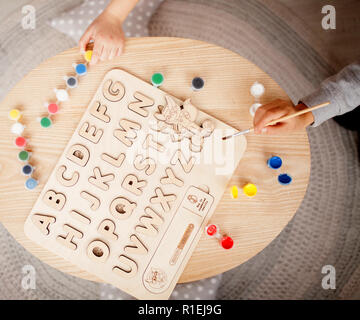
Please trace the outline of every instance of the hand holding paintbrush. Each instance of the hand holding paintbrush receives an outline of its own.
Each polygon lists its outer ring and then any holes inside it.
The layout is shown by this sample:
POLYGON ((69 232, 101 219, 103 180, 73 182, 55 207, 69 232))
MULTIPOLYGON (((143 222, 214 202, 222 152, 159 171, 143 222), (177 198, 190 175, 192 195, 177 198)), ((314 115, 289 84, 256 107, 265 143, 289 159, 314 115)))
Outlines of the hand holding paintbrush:
MULTIPOLYGON (((261 117, 260 121, 256 121, 257 113, 255 116, 254 123, 259 124, 259 122, 264 122, 263 129, 267 130, 269 126, 273 126, 277 124, 309 113, 315 110, 326 106, 330 104, 330 102, 326 102, 315 106, 310 108, 303 106, 302 110, 283 116, 269 122, 266 122, 268 116, 271 116, 272 118, 276 117, 276 114, 283 114, 289 107, 288 102, 279 100, 267 105, 270 110, 271 111, 267 110, 266 106, 260 107, 257 112, 268 112, 267 117, 261 117), (281 104, 285 104, 286 109, 282 109, 281 104), (277 106, 275 109, 271 104, 276 104, 277 106), (270 111, 270 115, 269 114, 270 111)), ((249 128, 249 129, 235 133, 235 134, 223 138, 221 139, 226 140, 232 137, 249 133, 254 132, 254 128, 249 128)), ((280 134, 279 130, 277 130, 280 134)))

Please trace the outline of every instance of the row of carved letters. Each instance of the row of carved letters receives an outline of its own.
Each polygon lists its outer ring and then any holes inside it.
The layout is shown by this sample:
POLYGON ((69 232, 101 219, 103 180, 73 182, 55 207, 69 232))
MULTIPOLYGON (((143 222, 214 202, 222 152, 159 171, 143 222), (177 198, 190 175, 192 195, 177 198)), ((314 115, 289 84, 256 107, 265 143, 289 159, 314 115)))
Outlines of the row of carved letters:
MULTIPOLYGON (((145 216, 140 217, 140 223, 135 229, 137 233, 153 236, 157 235, 159 226, 163 221, 163 217, 151 208, 145 207, 145 216)), ((123 219, 129 217, 137 204, 119 196, 111 202, 109 210, 116 219, 123 219)), ((131 129, 139 130, 141 126, 134 122, 125 119, 120 121, 120 125, 123 129, 114 130, 114 136, 128 147, 132 145, 131 139, 135 139, 137 135, 131 129)), ((88 245, 87 254, 93 260, 100 262, 105 262, 110 254, 110 250, 107 244, 99 240, 94 240, 88 245)), ((70 147, 67 153, 67 158, 80 166, 86 166, 90 156, 88 149, 84 145, 77 144, 70 147)), ((131 277, 137 274, 137 262, 125 255, 120 255, 119 260, 122 266, 115 266, 112 271, 124 277, 131 277)), ((77 245, 73 242, 74 238, 82 239, 84 233, 65 223, 63 228, 67 236, 58 236, 57 239, 60 243, 73 250, 77 250, 77 245)), ((58 193, 53 190, 48 190, 44 195, 43 200, 48 206, 60 211, 65 206, 66 198, 62 193, 58 193)), ((172 194, 165 195, 160 187, 155 189, 156 196, 149 199, 152 204, 160 204, 164 213, 171 210, 169 203, 175 201, 176 196, 172 194)), ((135 175, 128 174, 123 181, 122 187, 138 196, 142 194, 142 188, 146 185, 146 181, 138 180, 135 175)), ((102 175, 99 167, 94 167, 94 176, 89 177, 89 182, 101 189, 106 191, 109 187, 108 182, 114 179, 114 174, 102 175)), ((95 144, 99 142, 103 132, 85 122, 79 130, 79 135, 95 144)), ((124 248, 125 254, 144 254, 149 251, 137 234, 132 234, 130 238, 131 244, 124 248)), ((98 227, 98 232, 108 240, 117 240, 118 236, 115 232, 115 223, 109 219, 104 219, 98 227)), ((146 175, 150 175, 155 171, 156 165, 154 160, 150 158, 144 158, 140 154, 135 158, 134 165, 137 170, 145 170, 146 175)), ((66 187, 74 186, 79 179, 79 173, 75 171, 70 178, 65 178, 66 167, 62 165, 56 171, 57 180, 66 187)), ((33 221, 44 234, 49 234, 49 225, 55 222, 55 217, 36 214, 33 217, 33 221)), ((191 158, 187 162, 181 151, 177 149, 171 161, 174 166, 178 160, 182 166, 184 172, 189 173, 193 167, 195 159, 191 158)), ((104 122, 109 122, 110 118, 106 113, 106 107, 99 102, 95 102, 94 106, 90 108, 90 114, 104 122)), ((165 171, 167 175, 159 180, 163 185, 173 184, 179 187, 183 186, 183 181, 176 177, 172 170, 169 166, 165 171)), ((120 167, 126 157, 122 152, 118 157, 113 157, 103 152, 101 159, 116 167, 120 167)), ((97 210, 100 205, 100 199, 86 191, 82 191, 80 196, 89 201, 91 210, 97 210)), ((75 219, 84 224, 90 224, 91 220, 88 216, 77 210, 71 210, 70 215, 75 219)), ((148 135, 143 143, 144 148, 152 147, 158 151, 163 152, 163 146, 152 139, 152 135, 148 135)), ((137 104, 139 108, 137 113, 129 104, 130 109, 142 116, 147 116, 139 110, 145 110, 137 104)), ((137 93, 136 98, 141 102, 145 98, 137 93)), ((104 92, 113 92, 111 86, 104 92)), ((149 100, 145 103, 149 105, 149 100)))

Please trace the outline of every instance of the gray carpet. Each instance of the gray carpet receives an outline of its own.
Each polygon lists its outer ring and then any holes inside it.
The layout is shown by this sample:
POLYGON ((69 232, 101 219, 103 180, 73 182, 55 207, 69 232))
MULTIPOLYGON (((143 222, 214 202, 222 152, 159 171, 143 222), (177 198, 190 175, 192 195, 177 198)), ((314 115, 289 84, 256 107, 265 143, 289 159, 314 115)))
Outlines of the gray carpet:
MULTIPOLYGON (((266 249, 243 265, 224 274, 218 297, 222 299, 315 299, 327 299, 350 298, 360 286, 360 173, 355 134, 342 129, 331 120, 320 127, 309 131, 312 156, 312 167, 309 188, 303 203, 294 218, 284 230, 266 249), (321 288, 321 267, 326 264, 335 265, 337 273, 337 290, 327 292, 321 288)), ((334 72, 334 67, 328 63, 323 48, 315 47, 306 34, 296 29, 297 24, 296 17, 290 16, 284 8, 274 5, 277 1, 247 0, 166 0, 153 18, 150 28, 151 35, 188 37, 209 41, 230 49, 251 60, 272 76, 286 91, 294 101, 314 89, 322 79, 334 72)), ((0 98, 29 71, 45 59, 75 45, 73 41, 46 25, 46 20, 81 2, 80 0, 37 0, 28 2, 35 5, 37 17, 37 30, 23 30, 20 23, 21 11, 16 12, 0 23, 0 98)), ((27 252, 8 233, 0 224, 0 241, 7 244, 0 256, 0 299, 96 299, 100 297, 98 284, 69 276, 42 263, 27 252), (27 264, 33 265, 37 272, 37 290, 23 290, 21 286, 22 267, 27 264)))
MULTIPOLYGON (((218 297, 224 299, 350 299, 360 287, 360 172, 357 144, 357 134, 340 128, 332 119, 320 127, 308 130, 311 149, 311 174, 309 186, 304 200, 294 218, 281 233, 267 248, 244 264, 224 274, 218 297), (321 268, 329 263, 336 268, 336 290, 324 290, 321 285, 322 276, 321 268)), ((296 26, 300 24, 295 17, 274 1, 248 0, 169 0, 164 2, 153 17, 150 27, 150 35, 192 38, 214 43, 234 51, 254 62, 275 79, 296 103, 299 98, 315 89, 323 79, 336 71, 327 61, 324 48, 313 47, 307 32, 304 38, 302 32, 297 31, 296 26)))

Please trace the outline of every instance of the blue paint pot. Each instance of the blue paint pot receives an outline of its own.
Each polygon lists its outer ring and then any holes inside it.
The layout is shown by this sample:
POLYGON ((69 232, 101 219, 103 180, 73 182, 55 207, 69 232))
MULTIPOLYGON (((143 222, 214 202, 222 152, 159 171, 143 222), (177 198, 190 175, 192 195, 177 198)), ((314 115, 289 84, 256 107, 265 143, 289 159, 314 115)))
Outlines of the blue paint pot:
POLYGON ((278 177, 278 182, 282 185, 289 185, 292 181, 292 177, 290 175, 286 174, 280 174, 278 177))
POLYGON ((23 166, 22 169, 22 173, 25 175, 31 175, 33 171, 33 167, 31 165, 27 164, 23 166))
POLYGON ((282 160, 281 158, 277 156, 274 156, 272 157, 267 160, 267 164, 269 168, 274 169, 279 169, 282 165, 282 160))
POLYGON ((77 64, 75 68, 76 73, 81 76, 81 75, 85 75, 87 73, 87 69, 85 65, 86 64, 79 63, 81 64, 77 64))
POLYGON ((30 178, 26 180, 25 185, 26 189, 31 190, 35 188, 36 188, 37 184, 38 186, 38 181, 33 178, 30 178))

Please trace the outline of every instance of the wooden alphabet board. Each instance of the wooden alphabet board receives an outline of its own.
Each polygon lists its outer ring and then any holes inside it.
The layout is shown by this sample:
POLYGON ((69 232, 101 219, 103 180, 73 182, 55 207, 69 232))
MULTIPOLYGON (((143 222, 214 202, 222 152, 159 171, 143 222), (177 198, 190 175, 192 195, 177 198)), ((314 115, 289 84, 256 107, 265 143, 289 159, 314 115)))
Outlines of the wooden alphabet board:
POLYGON ((227 186, 228 181, 245 151, 246 141, 243 136, 223 142, 220 137, 236 132, 232 128, 192 106, 189 100, 184 103, 153 86, 119 69, 113 69, 107 73, 39 196, 25 223, 24 229, 27 236, 40 245, 109 283, 140 299, 167 299, 170 295, 227 186))

